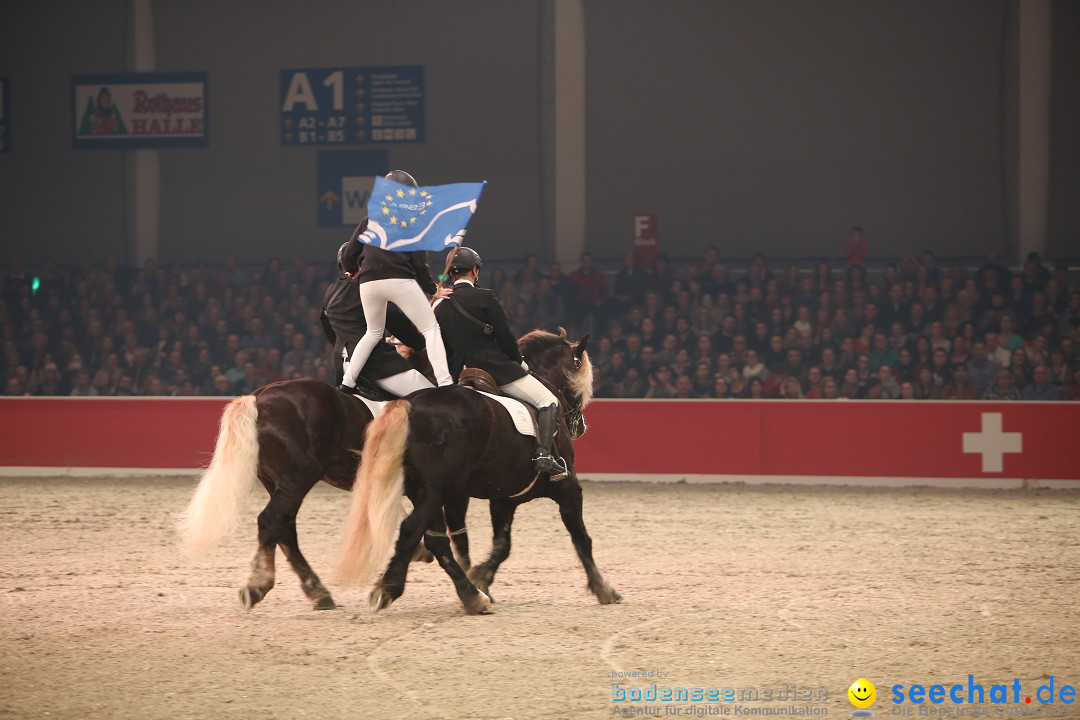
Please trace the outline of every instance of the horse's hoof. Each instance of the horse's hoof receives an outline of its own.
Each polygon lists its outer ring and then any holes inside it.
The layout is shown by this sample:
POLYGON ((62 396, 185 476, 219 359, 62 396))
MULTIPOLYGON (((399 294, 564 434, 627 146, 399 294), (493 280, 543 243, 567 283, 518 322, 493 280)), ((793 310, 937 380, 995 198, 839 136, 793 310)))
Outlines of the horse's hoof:
POLYGON ((493 610, 491 606, 491 598, 483 592, 478 590, 478 594, 464 604, 467 614, 474 615, 486 615, 493 614, 493 610))
POLYGON ((384 609, 388 607, 393 603, 394 599, 390 594, 380 587, 376 587, 371 592, 369 596, 369 607, 373 613, 384 609))
POLYGON ((327 595, 314 599, 313 606, 315 610, 331 610, 337 607, 331 596, 327 595))
POLYGON ((488 597, 489 602, 494 603, 495 601, 494 597, 490 593, 489 587, 487 583, 474 581, 474 585, 478 591, 484 594, 488 597))
POLYGON ((245 610, 251 610, 254 606, 262 597, 257 595, 250 587, 245 586, 239 590, 239 598, 241 603, 245 610))
POLYGON ((620 593, 613 588, 608 587, 596 595, 600 603, 604 605, 621 603, 623 598, 620 593))

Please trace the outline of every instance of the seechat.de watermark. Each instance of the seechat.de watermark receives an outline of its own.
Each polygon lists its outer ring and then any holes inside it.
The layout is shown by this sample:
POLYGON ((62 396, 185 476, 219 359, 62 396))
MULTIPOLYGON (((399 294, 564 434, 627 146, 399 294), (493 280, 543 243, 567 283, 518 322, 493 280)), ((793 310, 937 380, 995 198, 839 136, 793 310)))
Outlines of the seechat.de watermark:
POLYGON ((1017 678, 1008 683, 998 683, 985 686, 969 674, 966 681, 949 684, 895 684, 891 686, 891 715, 928 715, 932 716, 951 715, 967 716, 982 715, 1009 716, 1070 716, 1077 692, 1073 685, 1058 681, 1052 675, 1032 693, 1025 692, 1021 680, 1017 678), (1050 706, 1056 704, 1064 707, 1050 706))

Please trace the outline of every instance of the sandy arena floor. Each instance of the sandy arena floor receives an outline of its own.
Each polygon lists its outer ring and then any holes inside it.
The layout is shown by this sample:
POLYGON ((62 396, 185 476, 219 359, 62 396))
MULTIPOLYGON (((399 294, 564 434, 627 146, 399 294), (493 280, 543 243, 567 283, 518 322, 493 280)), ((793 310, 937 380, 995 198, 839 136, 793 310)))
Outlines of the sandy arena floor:
MULTIPOLYGON (((253 494, 243 531, 203 560, 189 560, 177 550, 172 517, 185 506, 195 479, 0 479, 0 718, 556 718, 611 717, 614 709, 655 708, 663 717, 733 709, 731 703, 613 703, 612 672, 665 673, 628 684, 780 689, 786 684, 828 692, 828 700, 808 704, 840 719, 849 715, 846 687, 862 675, 878 685, 877 717, 893 716, 888 689, 895 684, 966 683, 969 673, 985 687, 1019 678, 1028 696, 1053 675, 1057 686, 1080 683, 1080 491, 1014 491, 874 490, 849 488, 586 484, 586 518, 600 569, 625 598, 623 605, 601 607, 584 589, 584 576, 552 502, 538 501, 522 507, 516 517, 513 554, 494 583, 495 615, 466 617, 448 579, 436 565, 413 565, 405 596, 378 616, 368 614, 364 589, 330 586, 341 610, 313 611, 279 553, 277 588, 249 614, 241 609, 236 595, 254 551, 255 518, 266 496, 253 494)), ((311 494, 300 515, 300 543, 317 572, 329 576, 348 496, 322 485, 311 494)), ((469 520, 475 560, 487 555, 490 530, 485 503, 474 501, 469 520)))

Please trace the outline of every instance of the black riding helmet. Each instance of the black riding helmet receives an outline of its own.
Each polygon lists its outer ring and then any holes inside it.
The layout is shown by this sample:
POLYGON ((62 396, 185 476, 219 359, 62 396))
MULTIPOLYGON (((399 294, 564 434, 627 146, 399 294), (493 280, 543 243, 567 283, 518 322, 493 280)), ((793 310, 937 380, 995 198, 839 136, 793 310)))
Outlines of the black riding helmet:
POLYGON ((396 170, 391 171, 385 175, 385 179, 387 179, 402 184, 414 187, 418 187, 418 184, 414 177, 409 173, 403 170, 396 170))
POLYGON ((450 273, 464 273, 476 268, 482 268, 483 264, 481 259, 478 253, 470 248, 466 247, 459 247, 450 268, 450 273))
POLYGON ((350 239, 340 246, 337 255, 337 262, 338 266, 341 270, 350 274, 355 274, 359 268, 360 257, 363 249, 362 244, 358 241, 350 239))

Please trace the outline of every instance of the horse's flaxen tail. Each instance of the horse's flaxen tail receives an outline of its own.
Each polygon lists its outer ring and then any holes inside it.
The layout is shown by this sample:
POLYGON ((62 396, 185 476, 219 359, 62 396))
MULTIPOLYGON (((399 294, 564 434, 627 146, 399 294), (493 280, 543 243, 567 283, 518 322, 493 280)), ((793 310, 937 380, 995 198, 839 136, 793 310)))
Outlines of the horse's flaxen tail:
POLYGON ((367 582, 386 560, 394 543, 401 518, 401 499, 404 488, 403 460, 409 428, 410 403, 405 400, 396 400, 389 403, 369 425, 366 432, 362 461, 353 487, 351 504, 342 545, 341 558, 336 570, 337 580, 344 584, 367 582))
POLYGON ((230 402, 224 409, 212 461, 202 476, 190 503, 180 518, 179 528, 184 548, 193 553, 200 553, 210 549, 235 528, 243 500, 256 483, 259 449, 256 423, 257 419, 256 397, 246 394, 230 402))

